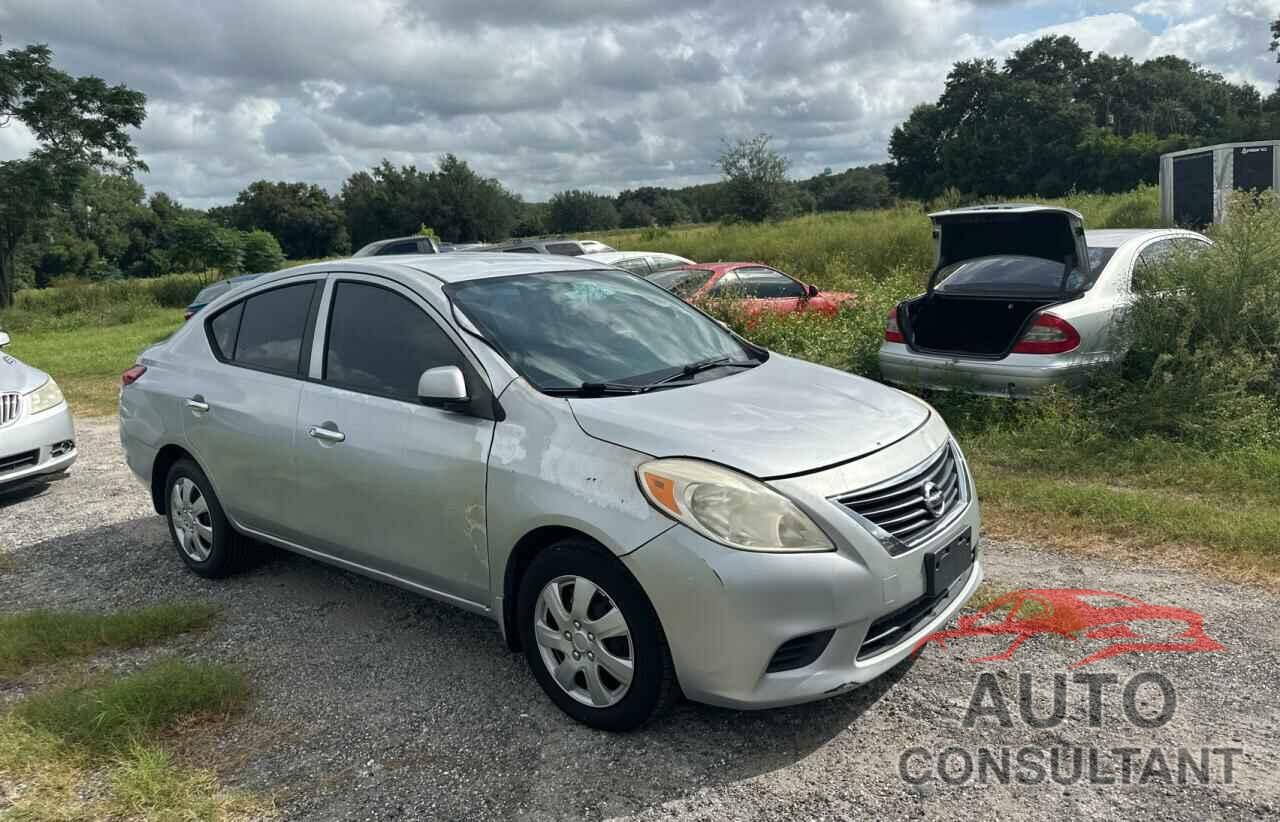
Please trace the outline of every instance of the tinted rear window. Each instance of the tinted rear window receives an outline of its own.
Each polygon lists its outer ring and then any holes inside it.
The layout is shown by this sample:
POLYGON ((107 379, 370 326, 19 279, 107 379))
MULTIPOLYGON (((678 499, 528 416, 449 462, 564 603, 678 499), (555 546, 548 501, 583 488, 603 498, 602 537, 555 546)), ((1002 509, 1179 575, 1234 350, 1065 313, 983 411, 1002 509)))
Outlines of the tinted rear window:
POLYGON ((1057 294, 1060 290, 1079 291, 1088 288, 1096 274, 1084 272, 1073 266, 1064 279, 1064 266, 1062 262, 1031 256, 1001 255, 972 259, 946 266, 938 273, 937 290, 950 293, 963 292, 1009 295, 1021 294, 1036 295, 1057 294))
POLYGON ((299 367, 302 341, 314 289, 314 283, 304 283, 280 288, 258 294, 244 301, 243 313, 235 346, 234 359, 236 363, 279 372, 296 374, 299 367))
POLYGON ((218 354, 224 359, 230 359, 235 349, 236 339, 244 303, 240 302, 221 312, 211 320, 209 325, 212 335, 212 342, 218 354))

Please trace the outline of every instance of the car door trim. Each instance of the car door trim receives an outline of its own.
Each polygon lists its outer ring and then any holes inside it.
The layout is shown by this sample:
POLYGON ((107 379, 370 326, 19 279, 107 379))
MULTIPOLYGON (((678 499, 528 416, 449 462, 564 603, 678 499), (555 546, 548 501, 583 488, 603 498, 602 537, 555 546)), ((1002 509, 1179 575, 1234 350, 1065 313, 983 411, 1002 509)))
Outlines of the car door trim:
POLYGON ((232 518, 233 524, 237 531, 280 548, 358 573, 364 576, 386 582, 457 606, 474 613, 492 617, 494 612, 489 606, 433 588, 363 564, 305 546, 243 525, 232 518))

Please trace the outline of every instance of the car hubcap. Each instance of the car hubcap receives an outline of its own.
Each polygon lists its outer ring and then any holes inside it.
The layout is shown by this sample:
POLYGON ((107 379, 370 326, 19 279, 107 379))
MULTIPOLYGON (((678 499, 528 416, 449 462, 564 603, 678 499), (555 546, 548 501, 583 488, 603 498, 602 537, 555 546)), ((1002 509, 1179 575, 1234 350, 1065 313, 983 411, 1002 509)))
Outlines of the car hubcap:
POLYGON ((576 701, 595 708, 603 708, 617 704, 627 693, 634 673, 634 654, 629 627, 623 614, 609 595, 599 586, 580 576, 561 576, 549 582, 542 590, 535 606, 534 631, 541 659, 557 684, 576 701))
POLYGON ((181 477, 174 484, 171 491, 170 516, 179 547, 192 561, 203 562, 208 560, 213 548, 214 531, 207 501, 199 487, 189 478, 181 477))

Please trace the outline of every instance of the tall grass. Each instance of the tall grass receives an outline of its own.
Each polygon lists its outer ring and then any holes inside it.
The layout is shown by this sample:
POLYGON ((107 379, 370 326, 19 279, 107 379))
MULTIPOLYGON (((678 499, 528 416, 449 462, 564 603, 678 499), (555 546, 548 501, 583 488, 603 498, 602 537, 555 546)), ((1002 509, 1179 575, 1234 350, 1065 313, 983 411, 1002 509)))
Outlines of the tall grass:
POLYGON ((17 293, 14 306, 0 312, 0 329, 11 332, 72 330, 88 327, 103 327, 135 322, 153 313, 158 308, 184 308, 209 281, 197 274, 175 274, 157 278, 116 280, 100 282, 78 279, 57 280, 47 289, 24 289, 17 293))

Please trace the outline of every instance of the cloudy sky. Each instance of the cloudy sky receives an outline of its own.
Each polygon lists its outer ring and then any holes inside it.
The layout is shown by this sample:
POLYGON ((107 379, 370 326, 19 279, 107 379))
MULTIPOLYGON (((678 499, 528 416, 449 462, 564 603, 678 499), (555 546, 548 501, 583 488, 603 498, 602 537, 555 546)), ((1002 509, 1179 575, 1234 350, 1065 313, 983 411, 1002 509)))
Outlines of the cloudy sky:
MULTIPOLYGON (((721 139, 769 132, 792 159, 795 176, 885 160, 888 134, 916 103, 936 98, 952 61, 977 56, 1001 57, 1043 33, 1069 33, 1091 50, 1145 57, 1172 52, 1271 91, 1280 71, 1268 49, 1268 22, 1280 15, 1280 0, 1140 0, 1136 3, 975 0, 814 0, 797 4, 753 0, 255 0, 1 0, 0 32, 5 48, 46 41, 64 70, 94 74, 147 92, 149 116, 135 140, 151 169, 142 182, 198 208, 229 201, 250 181, 261 178, 311 181, 337 193, 346 177, 383 159, 427 167, 443 152, 454 152, 531 200, 571 186, 609 192, 645 184, 678 185, 712 180, 721 139)), ((0 130, 0 160, 26 153, 31 137, 13 125, 0 130)))

